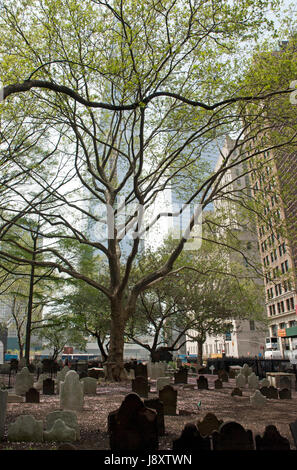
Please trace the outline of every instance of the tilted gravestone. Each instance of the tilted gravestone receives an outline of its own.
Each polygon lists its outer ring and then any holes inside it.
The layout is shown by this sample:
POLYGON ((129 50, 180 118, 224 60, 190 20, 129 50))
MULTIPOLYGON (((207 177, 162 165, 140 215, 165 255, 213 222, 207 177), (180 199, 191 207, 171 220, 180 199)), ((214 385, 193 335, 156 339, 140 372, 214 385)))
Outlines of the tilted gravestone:
POLYGON ((167 385, 163 389, 159 391, 159 399, 163 402, 164 408, 164 415, 176 415, 177 401, 177 390, 175 390, 171 385, 167 385))
POLYGON ((118 410, 111 412, 108 416, 108 431, 110 439, 110 449, 113 451, 144 451, 150 452, 158 450, 158 436, 157 413, 153 410, 146 407, 139 396, 135 393, 131 393, 126 396, 118 410))
POLYGON ((294 441, 295 447, 297 450, 297 420, 289 424, 290 430, 294 441))
POLYGON ((260 390, 261 394, 262 394, 268 399, 278 399, 278 392, 276 388, 272 386, 268 386, 270 387, 262 387, 260 390))
POLYGON ((284 388, 280 390, 279 391, 279 398, 282 399, 292 399, 291 389, 284 388))
POLYGON ((212 413, 208 412, 210 413, 207 413, 203 419, 203 420, 197 422, 197 427, 202 437, 209 436, 213 433, 211 432, 217 431, 222 424, 223 422, 222 420, 218 420, 216 416, 212 413))
POLYGON ((159 436, 163 436, 165 433, 164 411, 164 406, 162 401, 158 398, 154 398, 152 399, 144 400, 144 404, 147 408, 154 409, 157 413, 157 418, 158 432, 159 436))
POLYGON ((206 378, 202 375, 203 376, 199 376, 199 378, 197 380, 197 386, 199 390, 208 390, 208 382, 207 378, 206 378))
POLYGON ((240 451, 243 450, 254 450, 252 431, 246 430, 237 422, 230 421, 222 424, 218 431, 214 431, 212 435, 213 445, 213 450, 217 451, 218 450, 240 451))
POLYGON ((39 391, 34 388, 30 388, 26 393, 26 403, 39 403, 40 401, 40 395, 39 391))
POLYGON ((55 393, 55 384, 54 380, 48 378, 44 380, 43 381, 43 394, 46 395, 54 395, 55 393))
POLYGON ((265 431, 262 438, 260 435, 256 435, 255 438, 256 450, 268 451, 273 450, 279 450, 279 451, 283 450, 285 451, 290 450, 290 445, 289 440, 280 435, 277 429, 274 425, 270 425, 265 427, 265 431))
POLYGON ((179 438, 173 441, 172 451, 177 452, 190 452, 203 450, 207 451, 211 450, 210 442, 210 438, 208 437, 203 438, 200 434, 196 426, 192 423, 185 424, 185 426, 179 438))
POLYGON ((215 379, 214 385, 215 389, 221 389, 223 388, 223 384, 222 380, 218 379, 216 381, 215 379))
POLYGON ((146 378, 142 376, 138 376, 133 380, 132 381, 132 392, 136 393, 138 395, 143 398, 148 398, 148 394, 150 390, 147 378, 146 378))
POLYGON ((7 400, 8 392, 4 390, 0 390, 0 441, 4 435, 4 428, 6 416, 7 406, 7 400))
POLYGON ((187 384, 188 376, 188 370, 186 369, 181 369, 175 373, 174 374, 174 384, 187 384))
POLYGON ((233 389, 231 393, 231 396, 242 396, 242 392, 240 388, 237 387, 233 389))

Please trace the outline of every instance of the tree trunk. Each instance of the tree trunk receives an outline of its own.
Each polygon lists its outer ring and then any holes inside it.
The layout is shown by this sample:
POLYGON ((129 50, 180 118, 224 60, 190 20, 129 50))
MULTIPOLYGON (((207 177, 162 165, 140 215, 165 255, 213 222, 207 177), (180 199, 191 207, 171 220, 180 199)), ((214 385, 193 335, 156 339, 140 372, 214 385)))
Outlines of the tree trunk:
POLYGON ((104 365, 107 367, 107 380, 120 381, 126 378, 124 370, 124 341, 125 319, 124 310, 120 300, 117 299, 111 302, 111 321, 110 342, 108 358, 104 365))
POLYGON ((198 349, 197 360, 198 365, 201 365, 202 367, 203 361, 203 340, 199 339, 197 342, 198 349))

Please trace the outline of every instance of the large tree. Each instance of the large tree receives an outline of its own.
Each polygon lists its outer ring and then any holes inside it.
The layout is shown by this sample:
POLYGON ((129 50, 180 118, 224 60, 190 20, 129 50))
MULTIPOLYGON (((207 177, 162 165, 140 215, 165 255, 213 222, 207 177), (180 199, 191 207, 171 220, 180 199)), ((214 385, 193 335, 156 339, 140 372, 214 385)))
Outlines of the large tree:
MULTIPOLYGON (((252 123, 262 114, 257 108, 251 120, 249 104, 279 93, 289 93, 289 87, 266 90, 263 76, 263 88, 252 94, 242 79, 246 57, 243 52, 262 34, 273 29, 273 23, 264 14, 265 8, 278 9, 279 1, 248 0, 225 2, 218 0, 140 0, 97 0, 62 2, 55 0, 3 0, 0 24, 1 79, 4 85, 1 118, 4 124, 1 144, 4 176, 0 192, 6 209, 2 220, 0 234, 2 239, 20 216, 27 213, 36 214, 48 224, 42 235, 47 242, 39 251, 43 260, 25 260, 29 265, 55 268, 64 275, 82 280, 105 295, 110 305, 111 329, 108 365, 111 376, 119 380, 123 364, 124 330, 129 317, 133 314, 139 295, 154 283, 162 280, 171 272, 196 222, 196 212, 191 219, 187 231, 180 235, 173 249, 159 266, 135 280, 132 275, 142 240, 135 234, 142 228, 142 207, 149 226, 155 221, 152 210, 154 202, 158 208, 159 195, 168 189, 186 185, 191 192, 182 203, 200 203, 204 209, 217 197, 219 183, 226 170, 236 164, 229 154, 217 171, 207 176, 199 171, 205 167, 203 156, 212 141, 230 131, 237 131, 242 137, 247 129, 253 131, 252 123), (96 279, 80 271, 75 245, 85 245, 101 252, 110 276, 96 279), (127 229, 135 233, 127 244, 127 229), (102 212, 103 207, 109 216, 107 225, 102 212), (125 218, 121 210, 123 202, 127 209, 125 218), (41 149, 39 166, 37 147, 41 149), (34 194, 27 190, 34 185, 34 194), (111 223, 113 218, 117 221, 116 227, 111 223), (242 118, 248 113, 250 120, 242 118)), ((242 140, 235 143, 242 158, 248 160, 253 153, 246 154, 242 140)), ((9 253, 10 260, 23 262, 21 257, 9 253)), ((7 257, 5 250, 1 250, 1 256, 7 257)))

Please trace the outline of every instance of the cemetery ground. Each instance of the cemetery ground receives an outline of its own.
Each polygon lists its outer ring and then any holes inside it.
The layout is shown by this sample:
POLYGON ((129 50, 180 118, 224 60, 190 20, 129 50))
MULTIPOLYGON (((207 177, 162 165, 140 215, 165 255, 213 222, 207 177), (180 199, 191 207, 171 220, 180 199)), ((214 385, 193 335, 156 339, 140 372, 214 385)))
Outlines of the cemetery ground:
MULTIPOLYGON (((194 390, 182 384, 176 385, 172 384, 178 392, 177 405, 178 412, 176 416, 165 416, 165 435, 159 438, 159 450, 171 450, 173 440, 179 437, 185 424, 202 420, 207 413, 213 412, 219 420, 228 421, 237 421, 246 429, 250 429, 255 437, 256 433, 263 435, 266 425, 274 424, 282 436, 288 439, 292 450, 296 450, 290 430, 289 423, 297 420, 297 392, 292 389, 292 399, 271 399, 261 408, 255 407, 251 404, 249 398, 254 392, 246 387, 242 389, 242 396, 231 396, 231 392, 235 387, 235 379, 229 378, 229 382, 223 382, 223 389, 214 389, 214 382, 218 376, 204 374, 208 380, 209 390, 197 390, 196 377, 188 377, 188 385, 194 385, 194 390), (197 406, 200 401, 202 406, 197 406)), ((119 408, 125 396, 131 392, 131 380, 119 383, 109 383, 103 379, 99 379, 95 397, 87 394, 84 398, 84 410, 76 412, 80 431, 80 440, 73 443, 78 450, 109 450, 109 436, 107 430, 107 418, 109 413, 119 408)), ((46 415, 60 409, 59 395, 44 395, 40 393, 40 403, 7 403, 7 409, 4 436, 0 444, 0 450, 56 450, 61 443, 49 442, 8 442, 7 437, 7 429, 9 424, 14 422, 21 415, 31 415, 45 423, 46 415)), ((156 390, 156 381, 150 380, 150 392, 148 398, 154 398, 158 396, 156 390)))

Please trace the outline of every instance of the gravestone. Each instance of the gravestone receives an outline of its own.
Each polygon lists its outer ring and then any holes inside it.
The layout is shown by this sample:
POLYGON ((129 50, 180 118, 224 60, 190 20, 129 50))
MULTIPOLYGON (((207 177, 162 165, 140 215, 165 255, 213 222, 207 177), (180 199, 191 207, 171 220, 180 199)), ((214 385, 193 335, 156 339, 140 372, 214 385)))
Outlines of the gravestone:
POLYGON ((40 395, 39 391, 34 388, 30 388, 26 393, 26 403, 39 403, 40 401, 40 395))
POLYGON ((139 364, 137 364, 134 369, 135 374, 135 378, 137 378, 139 376, 145 377, 147 379, 148 377, 147 366, 141 363, 139 364))
POLYGON ((267 398, 258 390, 256 390, 254 394, 255 395, 250 396, 250 404, 256 407, 261 407, 266 404, 267 398))
POLYGON ((138 395, 143 398, 148 398, 149 388, 148 379, 143 376, 138 376, 133 380, 132 381, 132 392, 136 393, 138 395))
POLYGON ((108 416, 108 431, 110 439, 110 447, 111 451, 142 451, 150 452, 158 450, 158 436, 157 413, 153 410, 146 407, 139 396, 135 393, 131 393, 126 396, 118 410, 111 412, 108 416))
POLYGON ((236 371, 230 368, 229 371, 229 378, 233 379, 236 378, 236 371))
POLYGON ((270 387, 262 387, 260 390, 260 391, 266 398, 271 399, 278 399, 278 392, 276 388, 272 386, 268 386, 270 387))
POLYGON ((259 385, 259 380, 255 373, 253 371, 248 377, 248 388, 251 389, 257 389, 259 385))
POLYGON ((216 416, 212 413, 208 412, 210 413, 207 413, 203 419, 203 420, 197 422, 197 427, 202 437, 209 436, 215 431, 218 431, 219 427, 221 426, 223 422, 222 420, 218 420, 216 416))
POLYGON ((223 382, 228 382, 229 378, 228 373, 224 370, 219 370, 218 373, 218 378, 223 382))
POLYGON ((233 389, 231 393, 231 396, 242 396, 242 392, 240 388, 237 387, 233 389))
POLYGON ((8 392, 4 390, 0 390, 0 440, 3 438, 4 434, 4 428, 6 416, 7 406, 7 400, 8 392))
POLYGON ((279 380, 279 389, 291 389, 291 382, 290 378, 285 376, 281 376, 279 380))
POLYGON ((199 390, 208 390, 208 382, 207 378, 206 378, 202 375, 203 376, 199 376, 199 378, 197 380, 197 386, 199 390))
POLYGON ((285 451, 290 450, 290 445, 288 439, 281 436, 277 429, 274 425, 266 426, 265 431, 262 438, 260 435, 256 435, 255 438, 256 450, 268 451, 272 450, 281 451, 285 451))
POLYGON ((163 402, 164 408, 164 415, 176 415, 177 399, 177 390, 176 390, 170 385, 166 385, 163 389, 159 391, 159 399, 163 402))
POLYGON ((60 382, 63 382, 65 379, 66 374, 70 371, 70 368, 68 366, 64 366, 62 370, 58 372, 57 373, 56 380, 57 386, 57 390, 58 394, 60 390, 60 382))
POLYGON ((14 423, 8 425, 8 433, 7 437, 8 441, 18 441, 23 442, 21 441, 38 442, 43 441, 43 424, 42 420, 38 421, 33 416, 29 415, 20 415, 14 423))
POLYGON ((270 386, 270 382, 267 378, 263 378, 259 383, 259 386, 260 388, 264 387, 268 387, 270 386))
POLYGON ((239 373, 241 374, 237 375, 235 379, 237 389, 238 388, 244 388, 246 384, 246 378, 243 374, 239 373))
POLYGON ((184 368, 181 369, 175 373, 174 374, 174 384, 186 384, 188 379, 188 370, 184 368))
POLYGON ((217 451, 218 450, 238 451, 247 450, 254 450, 252 431, 246 430, 237 422, 230 421, 222 424, 218 431, 214 431, 212 435, 213 445, 213 450, 217 451))
POLYGON ((40 374, 38 378, 38 380, 35 384, 34 382, 34 388, 39 391, 43 388, 43 381, 47 379, 48 378, 49 378, 48 374, 40 374))
POLYGON ((221 389, 223 388, 223 384, 222 380, 218 379, 216 381, 215 379, 214 385, 215 389, 221 389))
POLYGON ((191 423, 187 423, 184 428, 179 438, 173 441, 172 451, 182 453, 186 452, 207 451, 211 450, 210 442, 210 438, 208 437, 203 438, 200 434, 195 424, 191 423))
POLYGON ((246 377, 246 383, 248 382, 247 380, 248 376, 252 374, 253 373, 253 369, 252 368, 248 366, 249 365, 245 363, 242 367, 240 373, 246 377))
POLYGON ((80 383, 78 374, 74 371, 70 370, 65 377, 65 381, 60 383, 60 405, 61 409, 66 410, 76 410, 78 411, 83 409, 84 399, 83 383, 80 383))
POLYGON ((279 398, 282 399, 292 399, 291 389, 286 388, 282 388, 284 389, 279 390, 279 398))
POLYGON ((15 391, 16 395, 25 395, 25 394, 29 389, 33 387, 34 380, 34 376, 29 371, 27 367, 23 367, 21 371, 16 374, 15 379, 15 391))
POLYGON ((81 383, 83 383, 83 388, 84 394, 95 395, 96 395, 97 383, 97 379, 89 377, 84 377, 86 378, 81 379, 81 383))
POLYGON ((55 383, 53 379, 48 378, 43 381, 43 394, 46 395, 54 395, 55 393, 55 383))
POLYGON ((295 421, 289 424, 290 429, 294 442, 295 447, 297 450, 297 420, 295 420, 295 421))
POLYGON ((171 378, 169 377, 159 377, 156 381, 156 391, 158 392, 163 388, 171 383, 171 378))
POLYGON ((48 430, 43 433, 45 442, 46 441, 63 442, 71 442, 76 440, 76 433, 75 429, 72 428, 67 426, 63 420, 59 419, 57 419, 53 424, 52 428, 48 430))
POLYGON ((92 369, 88 369, 88 377, 90 377, 98 380, 100 378, 105 378, 105 376, 104 369, 96 368, 90 368, 92 369))
POLYGON ((76 413, 73 411, 53 411, 55 412, 49 413, 46 417, 46 430, 49 431, 53 426, 56 420, 60 419, 61 420, 69 427, 75 430, 76 436, 76 440, 80 440, 80 432, 76 413))
POLYGON ((157 413, 157 420, 158 432, 159 436, 163 436, 165 433, 164 412, 164 406, 162 401, 158 398, 152 398, 154 399, 144 400, 144 404, 147 408, 154 409, 157 413))

